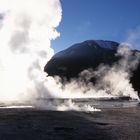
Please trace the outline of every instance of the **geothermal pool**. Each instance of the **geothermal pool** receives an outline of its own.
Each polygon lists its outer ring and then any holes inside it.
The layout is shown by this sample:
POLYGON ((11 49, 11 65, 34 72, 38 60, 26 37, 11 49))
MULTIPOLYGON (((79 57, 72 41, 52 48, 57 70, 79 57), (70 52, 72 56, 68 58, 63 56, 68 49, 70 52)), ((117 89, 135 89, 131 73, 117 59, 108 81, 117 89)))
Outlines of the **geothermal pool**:
POLYGON ((48 109, 48 110, 33 106, 30 104, 27 105, 23 104, 12 104, 7 105, 1 104, 0 111, 0 139, 3 140, 23 140, 27 139, 34 140, 65 140, 63 139, 72 140, 70 139, 79 140, 83 139, 106 140, 139 140, 140 128, 140 107, 139 102, 135 100, 116 99, 109 99, 111 100, 104 99, 100 100, 90 99, 74 99, 70 101, 67 99, 37 99, 39 100, 43 100, 44 104, 47 102, 51 102, 61 104, 61 103, 65 104, 67 101, 74 104, 75 106, 82 107, 85 105, 89 106, 94 107, 93 111, 77 111, 71 110, 63 111, 59 111, 48 109), (101 109, 101 111, 95 109, 101 109))
POLYGON ((95 108, 100 110, 108 108, 112 109, 119 108, 125 108, 140 107, 140 102, 137 100, 133 100, 128 97, 117 97, 107 98, 103 97, 105 98, 76 98, 72 99, 66 98, 40 98, 36 99, 36 101, 31 103, 30 101, 26 101, 19 103, 16 101, 17 102, 2 103, 1 101, 0 105, 0 109, 17 108, 31 108, 43 110, 62 111, 82 111, 80 112, 97 111, 95 110, 89 110, 85 108, 85 110, 77 110, 76 107, 81 108, 84 106, 89 106, 87 107, 95 108), (64 108, 66 105, 67 109, 65 110, 57 110, 57 106, 62 106, 63 104, 64 108), (71 107, 72 106, 74 107, 71 107))

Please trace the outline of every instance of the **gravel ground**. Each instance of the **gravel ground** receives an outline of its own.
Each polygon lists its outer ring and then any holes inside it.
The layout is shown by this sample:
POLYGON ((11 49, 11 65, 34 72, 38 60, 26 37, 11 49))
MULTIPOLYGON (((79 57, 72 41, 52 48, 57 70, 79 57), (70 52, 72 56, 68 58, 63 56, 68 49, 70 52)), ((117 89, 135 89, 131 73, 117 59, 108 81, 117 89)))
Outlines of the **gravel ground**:
POLYGON ((69 111, 65 112, 51 111, 39 110, 30 108, 10 109, 0 109, 0 140, 82 140, 80 139, 87 140, 140 140, 140 107, 133 107, 129 108, 124 108, 104 109, 100 112, 79 112, 69 111))

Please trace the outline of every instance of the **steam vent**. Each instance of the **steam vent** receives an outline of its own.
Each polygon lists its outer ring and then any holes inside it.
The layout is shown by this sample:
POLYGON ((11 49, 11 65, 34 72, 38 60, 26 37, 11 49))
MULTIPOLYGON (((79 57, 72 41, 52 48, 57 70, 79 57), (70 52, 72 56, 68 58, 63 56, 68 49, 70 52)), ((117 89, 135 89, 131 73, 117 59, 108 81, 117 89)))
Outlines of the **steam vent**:
MULTIPOLYGON (((86 69, 88 69, 90 68, 94 70, 100 65, 102 64, 110 66, 110 67, 115 64, 119 62, 122 58, 124 56, 116 55, 119 47, 120 47, 120 44, 116 42, 112 41, 96 40, 89 40, 81 43, 75 44, 68 48, 55 54, 46 65, 44 69, 44 71, 48 73, 49 76, 56 76, 54 75, 60 76, 63 80, 64 78, 68 80, 75 77, 75 78, 78 77, 79 73, 86 69)), ((130 81, 132 84, 134 89, 139 92, 139 96, 140 94, 140 63, 139 65, 140 59, 136 58, 138 57, 135 58, 135 54, 140 55, 140 52, 136 50, 130 50, 131 54, 132 52, 133 59, 138 59, 138 64, 137 68, 132 68, 130 72, 130 81)), ((128 66, 133 64, 130 57, 130 59, 128 62, 128 66)), ((91 80, 94 82, 95 82, 95 80, 91 80)))

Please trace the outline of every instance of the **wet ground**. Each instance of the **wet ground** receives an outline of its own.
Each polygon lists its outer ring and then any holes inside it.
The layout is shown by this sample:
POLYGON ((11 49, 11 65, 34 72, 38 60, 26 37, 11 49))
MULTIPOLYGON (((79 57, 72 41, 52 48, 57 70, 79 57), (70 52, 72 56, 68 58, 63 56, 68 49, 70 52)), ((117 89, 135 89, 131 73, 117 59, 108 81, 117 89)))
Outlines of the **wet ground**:
POLYGON ((0 140, 140 140, 140 106, 132 106, 130 107, 102 108, 102 112, 82 112, 68 111, 64 112, 58 111, 51 111, 39 110, 32 108, 11 108, 7 109, 3 108, 0 109, 0 140))

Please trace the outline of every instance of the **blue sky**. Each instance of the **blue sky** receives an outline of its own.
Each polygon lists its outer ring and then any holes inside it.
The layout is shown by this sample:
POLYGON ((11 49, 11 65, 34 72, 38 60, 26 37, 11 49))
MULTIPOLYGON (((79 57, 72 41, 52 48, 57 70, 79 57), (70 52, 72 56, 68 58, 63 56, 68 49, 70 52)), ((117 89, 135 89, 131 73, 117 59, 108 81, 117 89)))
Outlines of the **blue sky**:
MULTIPOLYGON (((63 11, 62 21, 57 29, 60 33, 61 35, 59 38, 52 42, 52 46, 55 51, 56 52, 60 51, 72 45, 72 44, 86 40, 92 39, 96 39, 111 40, 121 42, 127 40, 128 36, 129 36, 130 32, 135 31, 140 28, 140 0, 61 0, 62 7, 63 11)), ((137 36, 137 40, 139 39, 137 36)), ((139 32, 138 35, 140 35, 139 32)))

